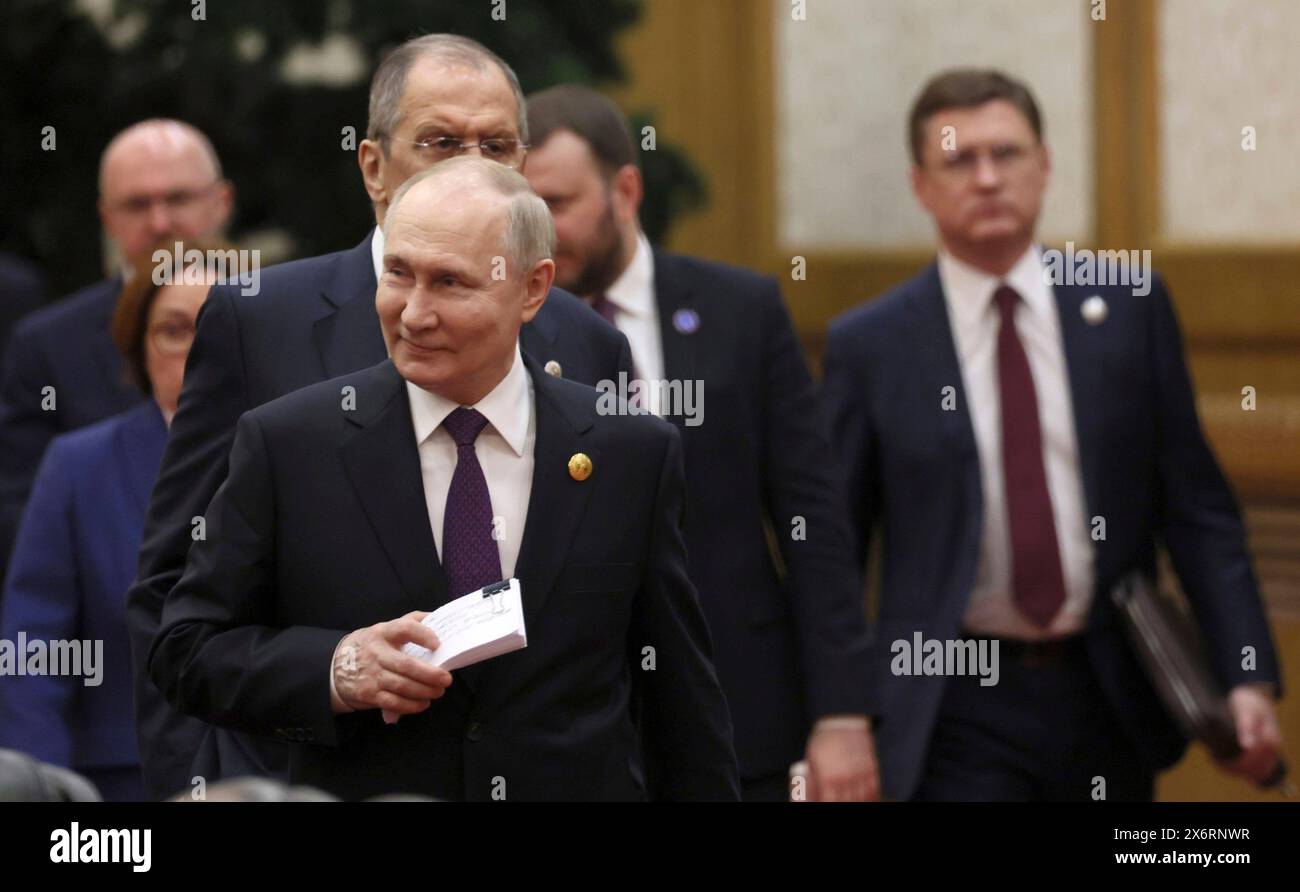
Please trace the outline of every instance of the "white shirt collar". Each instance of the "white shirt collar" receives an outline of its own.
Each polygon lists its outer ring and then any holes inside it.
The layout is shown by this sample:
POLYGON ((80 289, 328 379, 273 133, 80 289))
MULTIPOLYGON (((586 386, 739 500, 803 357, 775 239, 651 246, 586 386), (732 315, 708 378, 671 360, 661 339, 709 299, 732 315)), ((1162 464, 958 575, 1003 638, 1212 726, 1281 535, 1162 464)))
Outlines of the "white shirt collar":
POLYGON ((1034 313, 1055 313, 1052 290, 1046 279, 1041 257, 1041 247, 1032 244, 1005 276, 998 277, 963 262, 941 247, 938 257, 940 279, 954 324, 962 325, 975 323, 991 308, 993 292, 1004 283, 1016 290, 1027 307, 1034 313))
POLYGON ((652 249, 644 233, 638 232, 637 245, 631 262, 605 293, 606 297, 619 311, 635 316, 649 315, 654 312, 654 274, 652 249))
POLYGON ((377 226, 374 231, 372 238, 371 250, 376 282, 382 278, 383 261, 385 245, 384 234, 382 228, 377 226))
MULTIPOLYGON (((532 412, 531 381, 523 362, 518 345, 516 345, 514 360, 507 374, 488 395, 471 407, 485 416, 490 424, 518 456, 523 457, 532 412)), ((459 405, 407 381, 406 383, 417 445, 424 442, 459 405)))

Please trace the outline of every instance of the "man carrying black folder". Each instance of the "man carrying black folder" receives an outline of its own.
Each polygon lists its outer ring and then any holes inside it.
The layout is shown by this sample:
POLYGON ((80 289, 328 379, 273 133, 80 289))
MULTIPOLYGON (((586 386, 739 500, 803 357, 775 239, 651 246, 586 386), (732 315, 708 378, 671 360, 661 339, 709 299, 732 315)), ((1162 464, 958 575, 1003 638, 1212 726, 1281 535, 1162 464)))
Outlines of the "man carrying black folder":
POLYGON ((1258 782, 1273 774, 1282 745, 1272 698, 1280 692, 1277 658, 1249 559, 1237 505, 1201 432, 1174 311, 1166 290, 1149 269, 1125 269, 1126 281, 1084 286, 1053 275, 1053 257, 1033 240, 1051 163, 1037 106, 1027 87, 997 72, 961 70, 938 75, 922 92, 911 114, 912 190, 935 222, 941 244, 939 259, 915 278, 834 321, 825 352, 827 403, 848 482, 859 560, 865 560, 872 527, 882 528, 883 589, 876 633, 879 724, 876 739, 885 793, 894 798, 965 800, 1150 799, 1156 772, 1176 762, 1187 744, 1144 674, 1109 591, 1132 571, 1154 572, 1157 543, 1167 549, 1207 644, 1212 672, 1226 692, 1242 754, 1226 768, 1258 782), (998 673, 977 673, 944 658, 958 641, 997 643, 998 673), (914 640, 928 659, 909 659, 914 640))

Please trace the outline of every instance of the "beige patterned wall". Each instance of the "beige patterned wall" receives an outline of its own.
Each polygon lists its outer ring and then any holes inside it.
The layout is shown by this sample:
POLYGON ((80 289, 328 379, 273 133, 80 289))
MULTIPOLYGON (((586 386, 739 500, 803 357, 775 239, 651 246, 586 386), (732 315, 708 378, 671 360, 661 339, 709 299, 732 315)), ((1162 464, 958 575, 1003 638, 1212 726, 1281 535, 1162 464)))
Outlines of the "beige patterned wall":
POLYGON ((775 68, 777 119, 778 237, 781 246, 812 250, 866 250, 932 245, 932 229, 912 198, 907 184, 906 117, 912 99, 932 73, 956 65, 994 65, 1028 81, 1040 100, 1054 157, 1053 183, 1047 199, 1042 235, 1048 240, 1087 239, 1092 227, 1091 67, 1088 8, 1084 3, 1036 0, 805 0, 806 21, 792 20, 792 0, 770 0, 775 18, 775 68))
POLYGON ((1160 125, 1161 206, 1162 236, 1171 242, 1293 242, 1300 238, 1300 21, 1300 2, 1291 0, 1164 0, 1159 8, 1158 41, 1161 116, 1160 125), (1243 127, 1254 127, 1256 150, 1243 149, 1243 127))

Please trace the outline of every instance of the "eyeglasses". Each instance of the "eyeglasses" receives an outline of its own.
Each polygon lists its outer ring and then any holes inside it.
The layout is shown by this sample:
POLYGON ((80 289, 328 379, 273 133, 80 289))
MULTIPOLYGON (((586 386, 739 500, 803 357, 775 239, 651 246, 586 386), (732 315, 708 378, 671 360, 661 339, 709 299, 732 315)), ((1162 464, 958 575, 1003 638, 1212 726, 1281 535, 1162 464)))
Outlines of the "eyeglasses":
POLYGON ((516 139, 504 138, 493 138, 481 140, 477 143, 466 143, 455 137, 450 136, 430 137, 420 140, 410 140, 387 136, 391 140, 415 146, 420 153, 436 162, 455 157, 471 149, 478 148, 483 158, 497 162, 516 170, 522 163, 529 146, 516 139))
MULTIPOLYGON (((1029 159, 1031 154, 1028 147, 1012 143, 993 146, 987 153, 995 168, 1004 173, 1017 167, 1020 163, 1029 159)), ((967 149, 959 151, 944 153, 939 162, 939 170, 958 176, 970 176, 978 168, 979 154, 976 150, 967 149)))
POLYGON ((149 335, 155 347, 162 355, 175 356, 187 353, 192 346, 195 336, 195 327, 191 325, 180 325, 172 323, 166 323, 149 328, 149 335))
POLYGON ((162 203, 172 214, 185 214, 195 209, 212 191, 219 183, 214 182, 198 189, 179 189, 155 196, 143 195, 131 196, 112 203, 113 208, 127 216, 135 218, 142 218, 148 215, 155 203, 162 203))

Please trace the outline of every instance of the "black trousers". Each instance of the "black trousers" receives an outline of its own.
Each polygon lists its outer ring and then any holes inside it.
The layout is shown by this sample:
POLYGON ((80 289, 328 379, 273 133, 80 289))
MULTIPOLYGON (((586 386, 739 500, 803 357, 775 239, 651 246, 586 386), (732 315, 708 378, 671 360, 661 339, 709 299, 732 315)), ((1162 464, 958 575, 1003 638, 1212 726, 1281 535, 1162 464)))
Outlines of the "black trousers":
POLYGON ((1047 649, 999 645, 999 684, 981 687, 975 674, 950 678, 931 740, 923 776, 914 799, 933 801, 1086 801, 1101 797, 1113 801, 1149 801, 1153 796, 1154 776, 1146 767, 1095 682, 1081 636, 1047 649))
POLYGON ((782 802, 789 801, 789 777, 788 772, 781 773, 759 778, 741 778, 741 789, 742 801, 749 802, 782 802))

